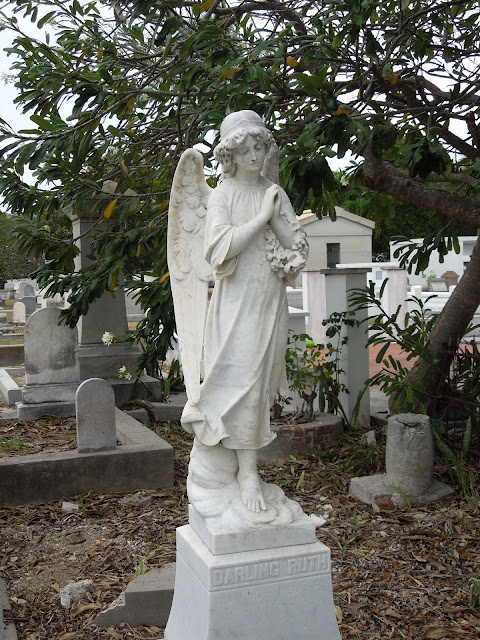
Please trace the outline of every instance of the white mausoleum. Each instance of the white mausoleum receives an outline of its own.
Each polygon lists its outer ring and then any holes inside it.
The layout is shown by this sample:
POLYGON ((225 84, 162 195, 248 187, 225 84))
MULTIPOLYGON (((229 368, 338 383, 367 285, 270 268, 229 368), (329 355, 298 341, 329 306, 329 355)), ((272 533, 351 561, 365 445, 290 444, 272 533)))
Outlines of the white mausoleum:
POLYGON ((372 237, 375 226, 374 222, 347 211, 340 207, 335 207, 337 218, 334 223, 328 216, 319 220, 311 211, 307 211, 298 218, 305 230, 309 244, 309 256, 307 261, 306 270, 312 270, 333 267, 340 263, 346 264, 355 263, 364 263, 372 261, 372 237))

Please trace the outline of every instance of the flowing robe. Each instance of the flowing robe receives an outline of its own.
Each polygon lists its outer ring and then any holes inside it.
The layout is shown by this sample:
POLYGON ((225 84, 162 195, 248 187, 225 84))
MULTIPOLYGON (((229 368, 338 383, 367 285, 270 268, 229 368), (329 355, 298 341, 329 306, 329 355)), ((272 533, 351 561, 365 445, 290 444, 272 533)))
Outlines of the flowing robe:
MULTIPOLYGON (((197 404, 187 403, 181 421, 186 430, 194 433, 203 444, 211 446, 221 443, 228 449, 257 449, 266 445, 275 438, 270 428, 270 408, 285 376, 285 353, 287 344, 288 320, 285 279, 294 277, 304 264, 297 259, 294 270, 284 271, 272 268, 274 238, 269 225, 265 225, 239 254, 227 259, 235 228, 240 227, 254 218, 260 210, 266 189, 272 184, 263 178, 257 187, 244 186, 233 179, 224 180, 209 197, 205 235, 205 258, 213 268, 215 285, 208 311, 205 330, 204 355, 205 376, 200 389, 200 398, 197 404)), ((292 236, 298 234, 306 246, 303 232, 300 228, 286 193, 280 189, 282 215, 292 229, 292 236)))

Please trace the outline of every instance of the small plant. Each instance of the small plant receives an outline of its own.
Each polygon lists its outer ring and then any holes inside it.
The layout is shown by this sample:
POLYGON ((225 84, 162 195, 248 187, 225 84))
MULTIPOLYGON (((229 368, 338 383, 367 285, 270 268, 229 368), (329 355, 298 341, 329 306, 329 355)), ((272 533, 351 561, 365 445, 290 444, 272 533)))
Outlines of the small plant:
POLYGON ((480 604, 480 580, 476 578, 471 577, 469 580, 469 606, 472 608, 477 608, 480 604))
MULTIPOLYGON (((299 394, 303 401, 301 413, 306 419, 311 420, 315 409, 315 400, 319 411, 340 414, 347 425, 349 421, 339 399, 340 393, 350 393, 341 379, 341 375, 345 373, 341 367, 340 360, 341 349, 345 347, 348 340, 343 331, 345 325, 353 326, 356 322, 353 311, 339 313, 334 313, 322 323, 327 327, 326 334, 332 341, 325 344, 315 344, 308 334, 290 335, 286 356, 287 378, 290 390, 299 394)), ((290 398, 282 398, 287 404, 290 398)))
POLYGON ((462 491, 464 497, 470 508, 474 513, 478 511, 479 503, 479 499, 474 470, 467 463, 467 458, 469 451, 472 432, 472 420, 469 418, 466 425, 460 454, 457 457, 450 447, 445 443, 445 426, 443 422, 439 421, 432 421, 432 431, 438 448, 444 456, 452 482, 456 480, 462 491))
POLYGON ((26 448, 25 439, 23 438, 11 437, 13 438, 0 438, 0 452, 17 452, 21 451, 26 448))

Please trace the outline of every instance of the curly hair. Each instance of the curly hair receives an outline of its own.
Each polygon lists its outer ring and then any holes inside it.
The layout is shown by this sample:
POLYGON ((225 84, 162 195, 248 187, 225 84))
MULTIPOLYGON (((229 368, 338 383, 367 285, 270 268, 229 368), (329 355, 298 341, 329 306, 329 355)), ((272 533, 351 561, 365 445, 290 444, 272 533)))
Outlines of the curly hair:
POLYGON ((223 139, 221 141, 214 150, 214 156, 217 161, 221 163, 222 167, 222 177, 229 178, 235 174, 236 166, 233 160, 233 152, 242 148, 245 141, 249 135, 264 143, 266 148, 267 152, 271 149, 276 146, 273 136, 267 128, 262 126, 248 125, 234 131, 223 139))

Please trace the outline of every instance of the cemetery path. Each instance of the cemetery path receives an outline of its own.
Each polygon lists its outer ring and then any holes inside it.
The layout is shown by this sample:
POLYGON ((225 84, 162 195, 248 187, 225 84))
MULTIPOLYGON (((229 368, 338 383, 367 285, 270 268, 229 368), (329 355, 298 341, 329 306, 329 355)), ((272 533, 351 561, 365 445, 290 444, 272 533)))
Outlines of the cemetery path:
MULTIPOLYGON (((281 485, 287 494, 301 503, 306 513, 328 516, 328 524, 317 530, 318 538, 332 549, 334 595, 342 639, 377 640, 476 639, 480 638, 479 594, 469 592, 469 577, 480 577, 480 520, 458 493, 434 504, 394 511, 375 511, 348 495, 349 480, 354 475, 365 475, 383 471, 384 445, 365 447, 351 434, 343 442, 316 456, 300 457, 264 465, 261 473, 264 480, 281 485)), ((57 502, 33 506, 0 509, 0 571, 5 580, 12 603, 12 612, 6 616, 16 624, 19 640, 110 640, 163 638, 163 629, 143 626, 133 629, 125 625, 101 630, 90 625, 94 617, 120 594, 135 573, 173 561, 175 557, 175 528, 187 523, 186 474, 191 438, 173 423, 155 426, 160 435, 175 447, 175 487, 169 491, 144 491, 127 497, 121 494, 76 496, 68 498, 77 508, 57 502), (59 589, 69 582, 92 579, 92 592, 66 609, 60 605, 59 589)), ((436 459, 436 478, 448 482, 449 478, 441 460, 436 459)), ((383 430, 377 427, 377 439, 381 444, 384 439, 383 430)))

